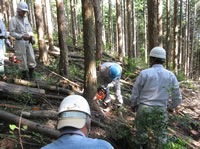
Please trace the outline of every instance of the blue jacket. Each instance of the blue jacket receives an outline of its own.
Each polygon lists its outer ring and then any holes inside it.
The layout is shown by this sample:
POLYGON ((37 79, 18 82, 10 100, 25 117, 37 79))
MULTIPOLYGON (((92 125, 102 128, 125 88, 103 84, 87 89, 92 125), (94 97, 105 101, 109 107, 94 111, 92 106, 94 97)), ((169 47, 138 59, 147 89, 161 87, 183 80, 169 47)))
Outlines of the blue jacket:
POLYGON ((96 139, 88 138, 81 132, 79 131, 65 131, 61 133, 61 137, 56 140, 56 141, 41 148, 42 149, 114 149, 111 144, 106 141, 100 139, 96 139))

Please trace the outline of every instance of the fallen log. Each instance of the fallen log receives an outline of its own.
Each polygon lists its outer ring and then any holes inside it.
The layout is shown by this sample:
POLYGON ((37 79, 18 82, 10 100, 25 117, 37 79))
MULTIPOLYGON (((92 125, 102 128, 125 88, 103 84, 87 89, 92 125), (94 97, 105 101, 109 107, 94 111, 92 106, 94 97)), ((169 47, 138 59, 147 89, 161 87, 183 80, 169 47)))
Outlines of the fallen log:
POLYGON ((46 118, 57 119, 57 116, 58 112, 51 110, 33 110, 28 112, 26 111, 22 111, 22 115, 23 117, 32 118, 46 118))
POLYGON ((37 87, 47 90, 60 93, 68 95, 80 94, 79 92, 70 90, 55 86, 51 85, 47 85, 39 83, 37 83, 25 80, 17 79, 13 79, 14 83, 17 84, 27 86, 33 87, 37 87))
POLYGON ((1 96, 8 96, 12 98, 17 98, 18 94, 20 96, 27 94, 29 94, 34 98, 38 99, 45 98, 45 91, 42 89, 33 88, 29 87, 26 87, 19 85, 12 84, 0 81, 0 90, 1 96))
MULTIPOLYGON (((31 110, 33 111, 24 111, 22 112, 22 116, 29 118, 46 118, 57 119, 58 112, 51 110, 35 110, 37 111, 31 110)), ((93 120, 92 121, 92 125, 97 126, 103 128, 109 128, 110 130, 110 127, 100 122, 93 120)))
POLYGON ((22 125, 27 125, 28 127, 28 129, 30 129, 34 131, 38 132, 47 136, 51 138, 58 138, 60 136, 60 132, 54 129, 53 129, 46 127, 45 126, 34 122, 23 118, 20 119, 20 117, 10 113, 0 110, 0 118, 8 122, 14 123, 14 124, 18 125, 20 120, 22 125))

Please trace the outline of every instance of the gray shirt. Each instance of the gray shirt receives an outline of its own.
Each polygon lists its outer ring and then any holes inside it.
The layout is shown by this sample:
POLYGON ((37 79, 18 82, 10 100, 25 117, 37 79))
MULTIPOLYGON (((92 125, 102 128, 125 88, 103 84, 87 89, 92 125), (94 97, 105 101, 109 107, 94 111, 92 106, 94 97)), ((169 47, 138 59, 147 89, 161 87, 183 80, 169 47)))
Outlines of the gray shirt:
POLYGON ((149 68, 142 71, 141 71, 136 81, 133 86, 132 90, 132 94, 131 98, 133 106, 140 104, 144 104, 152 106, 163 106, 167 107, 169 100, 170 95, 171 95, 172 101, 168 107, 172 109, 178 106, 182 101, 182 97, 181 93, 179 89, 179 85, 176 77, 172 72, 167 70, 160 64, 156 64, 149 68))

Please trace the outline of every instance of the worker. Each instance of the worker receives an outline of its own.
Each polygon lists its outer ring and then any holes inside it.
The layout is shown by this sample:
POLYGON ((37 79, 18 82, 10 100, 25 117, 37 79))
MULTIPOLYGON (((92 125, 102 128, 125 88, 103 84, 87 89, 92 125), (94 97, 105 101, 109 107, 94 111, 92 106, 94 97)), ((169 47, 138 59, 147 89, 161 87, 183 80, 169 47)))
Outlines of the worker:
POLYGON ((5 42, 7 42, 7 44, 11 44, 8 42, 10 41, 6 39, 8 38, 7 31, 5 25, 3 21, 2 14, 0 14, 0 73, 1 75, 4 74, 4 60, 6 47, 5 46, 5 42))
POLYGON ((122 68, 119 64, 112 62, 104 62, 100 67, 98 79, 102 86, 106 89, 106 93, 105 102, 108 106, 109 105, 111 101, 110 90, 111 87, 114 87, 115 91, 115 97, 117 101, 116 105, 120 107, 122 106, 123 102, 123 101, 121 93, 120 80, 122 73, 122 68))
POLYGON ((60 132, 60 137, 54 142, 45 146, 41 149, 66 149, 64 148, 71 149, 114 149, 111 144, 104 140, 98 139, 88 138, 89 132, 90 134, 91 124, 91 113, 89 105, 86 99, 79 95, 71 95, 67 97, 61 102, 61 103, 58 110, 58 119, 57 128, 60 132))
POLYGON ((133 111, 137 111, 136 116, 136 143, 138 146, 138 148, 143 147, 142 149, 149 148, 149 140, 147 140, 151 137, 147 135, 151 134, 154 137, 158 148, 162 148, 167 142, 167 130, 168 114, 167 110, 171 111, 179 105, 180 105, 182 101, 182 97, 181 93, 179 89, 179 85, 176 76, 172 72, 165 69, 163 65, 166 59, 166 50, 160 47, 156 47, 151 50, 150 55, 150 66, 152 67, 141 71, 134 84, 132 90, 132 94, 131 98, 132 102, 132 107, 133 111), (171 96, 172 100, 173 101, 169 102, 169 98, 171 96), (148 130, 152 130, 153 134, 148 132, 148 130))
POLYGON ((26 14, 29 10, 28 11, 28 6, 25 2, 21 1, 17 6, 17 15, 13 17, 12 18, 10 22, 9 29, 11 37, 12 36, 16 39, 15 41, 14 48, 17 59, 20 59, 19 68, 22 72, 22 78, 25 79, 29 78, 30 76, 30 79, 33 79, 34 69, 36 67, 36 63, 35 58, 34 51, 32 47, 32 44, 35 44, 34 34, 33 34, 31 25, 30 24, 27 17, 26 18, 26 14), (29 70, 29 74, 28 76, 28 72, 29 70))

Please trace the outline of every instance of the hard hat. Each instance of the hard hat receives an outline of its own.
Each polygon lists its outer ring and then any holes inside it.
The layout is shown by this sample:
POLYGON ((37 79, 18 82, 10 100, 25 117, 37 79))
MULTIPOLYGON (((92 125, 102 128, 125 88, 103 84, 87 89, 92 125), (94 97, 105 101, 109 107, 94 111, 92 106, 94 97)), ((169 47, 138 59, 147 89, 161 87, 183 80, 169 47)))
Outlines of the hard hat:
POLYGON ((81 128, 85 125, 88 115, 91 116, 90 108, 88 103, 86 99, 79 95, 71 95, 63 99, 58 110, 59 118, 58 122, 57 129, 60 129, 64 127, 72 127, 80 129, 81 128))
POLYGON ((21 3, 20 1, 17 7, 18 10, 20 10, 28 12, 29 10, 28 11, 28 6, 25 2, 21 1, 21 3))
POLYGON ((155 47, 151 50, 150 55, 150 57, 156 57, 157 58, 166 59, 166 52, 164 48, 160 47, 155 47))
POLYGON ((110 66, 109 71, 109 76, 112 80, 116 80, 120 75, 121 71, 119 66, 117 64, 113 64, 115 65, 110 66))

